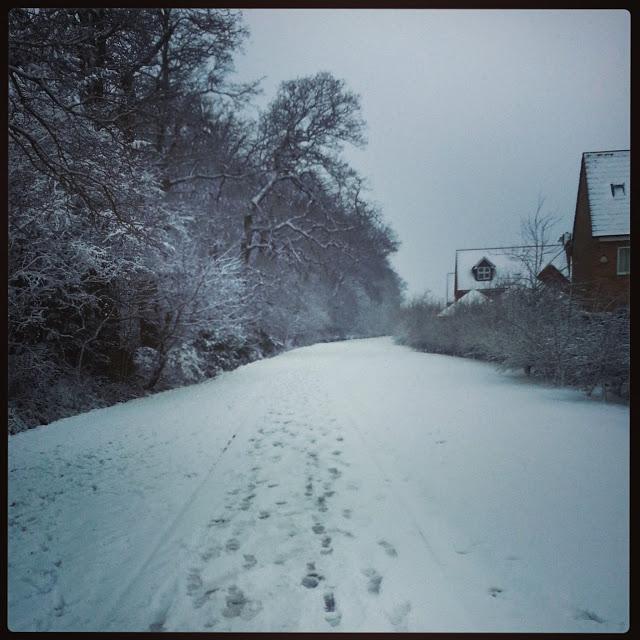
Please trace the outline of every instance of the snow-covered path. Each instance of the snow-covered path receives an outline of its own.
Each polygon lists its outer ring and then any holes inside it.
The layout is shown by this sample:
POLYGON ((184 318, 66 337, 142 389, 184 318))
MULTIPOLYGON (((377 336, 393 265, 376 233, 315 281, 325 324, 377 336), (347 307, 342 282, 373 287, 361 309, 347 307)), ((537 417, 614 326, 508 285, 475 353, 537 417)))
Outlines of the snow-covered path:
POLYGON ((629 409, 586 400, 579 393, 536 386, 480 363, 413 352, 385 338, 311 346, 240 368, 207 383, 85 414, 9 438, 9 626, 14 630, 323 631, 623 631, 628 623, 629 409))

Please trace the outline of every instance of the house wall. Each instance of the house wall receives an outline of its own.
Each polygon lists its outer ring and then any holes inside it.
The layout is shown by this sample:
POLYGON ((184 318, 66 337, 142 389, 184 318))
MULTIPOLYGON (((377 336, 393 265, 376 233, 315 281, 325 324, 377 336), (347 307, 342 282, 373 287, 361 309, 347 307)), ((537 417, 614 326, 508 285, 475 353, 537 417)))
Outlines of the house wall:
POLYGON ((586 306, 592 309, 614 307, 624 304, 629 305, 629 275, 617 276, 617 248, 623 246, 630 246, 630 239, 609 241, 591 237, 591 222, 584 165, 584 160, 581 167, 573 233, 572 260, 572 281, 578 293, 584 300, 586 306), (600 259, 604 257, 608 260, 603 263, 600 259))
POLYGON ((571 270, 573 283, 586 287, 592 279, 592 257, 594 241, 591 234, 591 219, 589 210, 585 168, 583 159, 581 167, 572 239, 572 263, 571 270))
POLYGON ((630 275, 617 275, 617 251, 618 247, 630 246, 630 239, 611 241, 607 241, 596 238, 592 240, 592 248, 591 270, 592 276, 591 291, 596 301, 595 306, 600 307, 620 306, 629 304, 630 275), (600 260, 604 258, 608 259, 604 263, 600 260))

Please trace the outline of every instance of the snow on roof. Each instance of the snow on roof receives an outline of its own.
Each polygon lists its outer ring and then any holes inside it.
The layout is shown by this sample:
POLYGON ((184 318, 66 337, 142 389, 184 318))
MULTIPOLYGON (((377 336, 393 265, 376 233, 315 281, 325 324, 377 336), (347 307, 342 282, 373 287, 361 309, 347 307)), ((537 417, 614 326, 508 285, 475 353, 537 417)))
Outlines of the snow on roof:
POLYGON ((591 214, 592 233, 594 237, 610 235, 630 235, 630 150, 620 150, 619 151, 587 152, 582 155, 586 174, 587 191, 591 214))
POLYGON ((440 317, 451 315, 455 312, 460 305, 467 305, 477 303, 483 303, 488 301, 488 298, 478 290, 473 289, 469 291, 458 300, 441 311, 438 315, 440 317))
MULTIPOLYGON (((535 255, 535 247, 523 246, 488 248, 460 250, 456 250, 457 290, 472 290, 493 289, 504 284, 505 280, 512 281, 524 281, 529 274, 527 269, 528 257, 535 255), (488 259, 495 267, 495 274, 492 280, 477 281, 471 269, 484 258, 488 259)), ((545 258, 540 269, 551 263, 566 276, 568 272, 564 247, 560 244, 545 245, 543 253, 545 258)))
MULTIPOLYGON (((568 265, 566 252, 563 245, 553 245, 553 251, 557 251, 555 255, 550 251, 549 255, 552 255, 551 259, 548 260, 546 264, 550 264, 557 268, 559 272, 569 278, 569 265, 568 265)), ((547 265, 543 265, 542 270, 547 265)))

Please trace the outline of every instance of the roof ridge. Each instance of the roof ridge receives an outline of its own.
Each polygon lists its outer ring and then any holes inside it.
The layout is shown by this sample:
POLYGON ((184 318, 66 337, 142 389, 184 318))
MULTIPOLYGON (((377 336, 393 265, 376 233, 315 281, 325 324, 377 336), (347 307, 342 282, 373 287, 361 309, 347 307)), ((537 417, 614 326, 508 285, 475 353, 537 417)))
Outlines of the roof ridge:
POLYGON ((481 247, 462 249, 456 249, 456 252, 463 251, 474 251, 487 250, 510 249, 535 248, 550 248, 565 247, 560 243, 547 243, 541 247, 538 245, 514 245, 494 247, 481 247))
POLYGON ((587 151, 582 153, 583 156, 589 154, 594 154, 615 153, 619 153, 626 152, 630 153, 630 149, 616 149, 614 150, 609 150, 591 151, 587 151))

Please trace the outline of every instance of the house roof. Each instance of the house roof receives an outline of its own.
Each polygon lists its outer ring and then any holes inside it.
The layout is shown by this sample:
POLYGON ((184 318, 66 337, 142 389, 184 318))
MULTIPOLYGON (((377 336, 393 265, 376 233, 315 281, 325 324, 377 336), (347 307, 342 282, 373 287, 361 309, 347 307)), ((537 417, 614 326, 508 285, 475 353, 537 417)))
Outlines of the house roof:
POLYGON ((474 268, 476 268, 482 265, 487 265, 495 268, 496 264, 495 266, 487 257, 483 256, 474 266, 474 268))
MULTIPOLYGON (((527 256, 535 256, 535 247, 529 246, 506 247, 456 250, 457 290, 472 290, 493 289, 501 285, 501 281, 507 280, 514 281, 524 281, 528 275, 526 263, 527 256), (472 270, 484 257, 495 266, 495 277, 489 281, 476 281, 472 270)), ((544 260, 541 268, 551 263, 562 273, 567 275, 568 271, 564 248, 560 243, 544 246, 544 260)))
POLYGON ((466 293, 457 301, 448 306, 437 315, 441 317, 451 315, 462 305, 466 305, 476 303, 483 303, 488 301, 488 298, 478 290, 471 290, 466 293))
POLYGON ((591 215, 592 235, 595 237, 613 235, 630 235, 630 150, 619 150, 617 151, 587 152, 583 154, 583 159, 586 176, 587 191, 591 215), (617 193, 615 198, 612 192, 612 185, 624 185, 624 193, 617 193))

